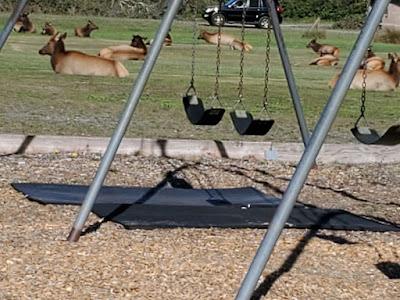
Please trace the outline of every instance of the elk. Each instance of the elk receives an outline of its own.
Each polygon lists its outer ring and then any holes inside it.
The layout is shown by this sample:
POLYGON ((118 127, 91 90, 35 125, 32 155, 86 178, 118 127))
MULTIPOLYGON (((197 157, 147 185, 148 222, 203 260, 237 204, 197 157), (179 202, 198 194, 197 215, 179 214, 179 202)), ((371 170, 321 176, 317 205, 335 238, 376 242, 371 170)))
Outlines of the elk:
POLYGON ((380 57, 375 55, 371 48, 368 48, 368 50, 366 56, 363 60, 360 66, 360 69, 364 69, 365 68, 368 70, 377 70, 384 69, 385 65, 385 63, 384 59, 380 57))
POLYGON ((98 30, 99 28, 95 23, 90 20, 88 20, 87 24, 83 27, 79 27, 75 28, 75 36, 80 37, 90 37, 91 32, 94 30, 98 30))
POLYGON ((330 66, 335 66, 338 64, 339 60, 337 57, 329 54, 327 54, 317 58, 310 62, 310 65, 330 66))
MULTIPOLYGON (((224 33, 221 33, 221 37, 220 42, 221 45, 226 45, 230 46, 231 49, 240 50, 244 49, 247 52, 251 51, 253 48, 251 45, 245 42, 242 42, 238 40, 232 36, 229 35, 224 33)), ((202 39, 211 44, 218 44, 218 33, 212 33, 205 31, 201 31, 199 36, 198 39, 202 39)))
POLYGON ((22 32, 35 33, 36 31, 35 25, 32 22, 28 17, 29 13, 22 13, 24 14, 20 15, 14 27, 14 31, 18 32, 22 32))
MULTIPOLYGON (((366 90, 371 91, 390 91, 394 90, 399 86, 400 76, 400 59, 396 53, 389 53, 388 56, 391 61, 388 71, 383 69, 375 70, 365 70, 366 74, 365 82, 366 84, 366 90)), ((350 89, 362 89, 363 81, 364 81, 363 77, 364 71, 363 69, 359 69, 356 74, 351 84, 350 89)), ((339 78, 340 74, 334 77, 329 84, 330 88, 335 86, 339 78)))
POLYGON ((332 55, 338 58, 339 58, 339 55, 340 49, 332 45, 324 44, 318 44, 315 38, 308 43, 306 47, 309 48, 310 48, 321 56, 328 54, 332 55))
POLYGON ((98 56, 105 58, 119 60, 144 60, 147 54, 147 48, 143 40, 146 39, 138 35, 134 35, 130 45, 125 45, 111 46, 100 50, 98 56))
POLYGON ((123 66, 121 62, 96 56, 89 55, 78 51, 66 51, 64 41, 68 33, 65 33, 61 36, 57 33, 53 35, 45 46, 39 50, 39 54, 44 55, 51 55, 51 64, 53 69, 56 73, 74 75, 84 75, 107 76, 125 77, 129 75, 127 69, 123 66))
POLYGON ((43 25, 41 34, 44 35, 48 35, 52 36, 57 33, 57 31, 55 27, 53 26, 51 22, 45 22, 44 27, 43 25))

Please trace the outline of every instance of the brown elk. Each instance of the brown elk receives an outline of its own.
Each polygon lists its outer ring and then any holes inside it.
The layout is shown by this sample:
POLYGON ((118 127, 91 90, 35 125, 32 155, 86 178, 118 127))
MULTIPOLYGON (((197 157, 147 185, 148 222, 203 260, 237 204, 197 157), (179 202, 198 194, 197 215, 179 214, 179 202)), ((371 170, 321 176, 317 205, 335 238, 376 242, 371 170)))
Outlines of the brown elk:
POLYGON ((74 75, 84 75, 107 76, 127 77, 129 74, 128 70, 123 66, 121 62, 96 56, 89 55, 78 51, 66 51, 64 41, 67 34, 65 33, 60 37, 58 33, 53 35, 45 46, 39 50, 39 54, 44 55, 51 55, 51 64, 53 69, 56 73, 74 75))
POLYGON ((99 28, 95 23, 90 20, 88 20, 87 24, 83 27, 79 27, 75 28, 75 36, 80 37, 90 37, 91 32, 94 30, 98 30, 99 28))
POLYGON ((371 48, 368 48, 368 50, 366 56, 363 60, 360 66, 360 69, 366 68, 368 70, 377 70, 384 69, 385 65, 385 63, 384 59, 380 57, 375 55, 371 48))
MULTIPOLYGON (((399 86, 400 76, 400 59, 396 53, 390 54, 389 52, 388 56, 391 61, 388 71, 383 69, 373 70, 365 70, 366 74, 365 80, 366 86, 366 90, 373 91, 388 91, 395 90, 399 86)), ((364 78, 364 70, 359 69, 356 74, 351 84, 350 89, 362 89, 364 78)), ((335 86, 339 78, 340 74, 334 77, 329 84, 330 88, 335 86)))
POLYGON ((36 31, 35 25, 32 22, 28 17, 29 13, 22 13, 24 14, 20 15, 14 27, 14 31, 18 32, 22 32, 35 33, 36 31))
POLYGON ((144 60, 147 54, 147 48, 143 40, 146 39, 138 35, 134 35, 130 45, 122 45, 112 46, 105 48, 100 51, 98 55, 105 58, 119 60, 144 60))
POLYGON ((324 44, 318 44, 315 38, 308 43, 306 47, 309 48, 310 48, 321 56, 328 54, 332 55, 338 58, 339 58, 339 55, 340 49, 332 45, 324 44))
POLYGON ((327 54, 317 58, 310 62, 310 65, 329 66, 335 66, 338 64, 339 60, 337 57, 329 54, 327 54))
POLYGON ((42 28, 41 34, 44 35, 48 35, 52 36, 56 34, 57 32, 56 28, 53 26, 51 22, 45 22, 44 26, 42 28))
MULTIPOLYGON (((238 50, 242 50, 243 47, 246 52, 250 52, 253 48, 249 43, 243 42, 240 41, 235 38, 234 37, 224 33, 221 33, 221 37, 220 42, 221 45, 228 45, 232 49, 238 50)), ((198 39, 202 39, 211 44, 218 44, 218 33, 212 33, 205 31, 201 31, 199 36, 198 39)))

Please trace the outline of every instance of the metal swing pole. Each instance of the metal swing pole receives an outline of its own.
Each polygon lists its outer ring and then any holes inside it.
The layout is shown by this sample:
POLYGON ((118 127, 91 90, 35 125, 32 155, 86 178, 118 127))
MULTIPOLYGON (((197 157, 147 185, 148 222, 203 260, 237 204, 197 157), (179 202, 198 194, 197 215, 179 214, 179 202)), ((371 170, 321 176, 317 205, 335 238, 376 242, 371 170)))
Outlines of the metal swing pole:
POLYGON ((258 281, 268 261, 276 243, 291 212, 298 196, 305 182, 310 170, 335 119, 338 111, 343 100, 358 69, 366 51, 372 40, 375 32, 379 25, 390 0, 375 1, 364 26, 360 33, 358 38, 344 67, 340 77, 316 126, 309 143, 304 152, 296 170, 284 194, 281 202, 272 220, 269 228, 261 243, 244 279, 236 297, 237 300, 247 300, 251 298, 258 281))
POLYGON ((79 213, 73 225, 67 240, 71 242, 75 242, 79 240, 83 227, 90 213, 94 203, 103 184, 109 169, 129 124, 132 118, 134 112, 160 52, 165 38, 171 26, 181 4, 183 0, 169 0, 167 10, 163 17, 153 43, 134 84, 132 90, 118 124, 109 143, 93 181, 87 193, 83 202, 79 213))
POLYGON ((0 52, 3 47, 9 36, 18 18, 21 14, 26 6, 28 2, 28 0, 20 0, 16 5, 13 12, 12 13, 9 18, 2 31, 0 34, 0 52))
POLYGON ((308 145, 310 137, 309 131, 306 123, 299 95, 288 55, 285 44, 278 17, 274 0, 267 0, 268 10, 270 17, 271 22, 278 49, 280 54, 281 62, 283 66, 289 90, 293 103, 303 142, 304 146, 308 145))

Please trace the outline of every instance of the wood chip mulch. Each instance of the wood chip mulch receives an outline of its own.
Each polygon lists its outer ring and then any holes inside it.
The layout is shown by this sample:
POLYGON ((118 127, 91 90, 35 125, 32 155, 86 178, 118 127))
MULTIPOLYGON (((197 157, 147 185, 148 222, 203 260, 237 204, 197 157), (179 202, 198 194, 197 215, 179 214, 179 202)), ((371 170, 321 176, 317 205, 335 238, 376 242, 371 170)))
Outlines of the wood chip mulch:
MULTIPOLYGON (((41 205, 28 200, 9 185, 13 182, 35 182, 81 184, 90 184, 100 160, 100 155, 76 153, 39 155, 0 156, 0 299, 233 299, 265 232, 260 229, 186 229, 126 230, 120 225, 109 222, 103 223, 98 230, 82 236, 78 243, 69 243, 65 241, 79 208, 72 206, 41 205)), ((258 299, 400 299, 400 234, 392 232, 383 233, 344 231, 285 229, 265 270, 253 298, 258 299)), ((153 186, 162 181, 168 172, 174 172, 176 177, 185 180, 195 187, 231 187, 252 186, 269 194, 280 196, 285 189, 295 169, 294 165, 275 162, 262 162, 254 160, 204 159, 197 161, 184 161, 179 159, 132 156, 117 156, 106 180, 106 185, 153 186)), ((396 224, 400 224, 400 165, 320 165, 312 170, 298 201, 326 208, 340 208, 359 215, 378 217, 396 224)), ((94 224, 99 218, 92 214, 86 225, 94 224)))

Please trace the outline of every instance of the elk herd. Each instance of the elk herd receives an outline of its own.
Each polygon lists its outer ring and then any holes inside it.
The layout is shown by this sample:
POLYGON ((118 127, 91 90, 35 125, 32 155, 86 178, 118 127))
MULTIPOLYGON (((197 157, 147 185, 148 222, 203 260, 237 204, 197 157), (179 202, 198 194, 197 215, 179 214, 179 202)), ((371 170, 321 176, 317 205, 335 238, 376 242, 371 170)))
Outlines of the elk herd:
MULTIPOLYGON (((65 41, 68 33, 60 34, 51 22, 45 22, 40 34, 50 36, 48 42, 38 52, 42 55, 49 55, 52 68, 56 73, 65 74, 127 77, 129 73, 121 61, 128 60, 144 60, 148 51, 147 47, 151 45, 152 41, 139 35, 133 35, 130 44, 112 45, 99 50, 98 55, 91 55, 78 51, 66 50, 65 41)), ((354 89, 361 89, 365 84, 366 90, 379 91, 387 91, 396 89, 399 85, 400 77, 400 59, 396 53, 391 53, 387 56, 390 61, 389 67, 385 70, 385 60, 374 53, 369 48, 349 88, 354 89)), ((340 49, 334 45, 318 43, 316 39, 312 39, 306 46, 314 51, 318 55, 308 64, 320 66, 337 66, 339 62, 340 49)), ((243 50, 249 53, 253 48, 249 43, 241 41, 223 31, 219 40, 218 32, 209 32, 201 29, 198 39, 203 39, 206 43, 215 45, 219 43, 228 46, 234 50, 243 50)), ((37 28, 30 19, 28 13, 22 13, 14 26, 14 32, 35 33, 37 28)), ((90 38, 93 31, 100 29, 93 21, 89 20, 84 26, 74 28, 75 36, 81 38, 90 38)), ((164 41, 164 46, 171 46, 173 41, 169 32, 164 41)), ((329 87, 334 87, 341 74, 337 74, 329 83, 329 87)))
MULTIPOLYGON (((394 90, 399 86, 400 78, 400 59, 396 53, 389 53, 388 58, 390 62, 388 69, 385 69, 385 60, 374 53, 371 48, 369 48, 357 71, 353 80, 350 86, 350 89, 362 89, 364 85, 367 91, 389 91, 394 90)), ((309 65, 330 66, 338 66, 340 49, 333 45, 318 43, 315 38, 308 43, 306 47, 311 49, 319 56, 311 61, 309 65)), ((329 82, 328 86, 332 88, 335 86, 341 74, 336 74, 333 79, 329 82)))
MULTIPOLYGON (((51 66, 55 73, 73 75, 113 76, 121 78, 125 77, 129 75, 128 71, 121 61, 128 60, 144 60, 147 54, 147 47, 151 41, 144 43, 147 38, 139 35, 133 35, 131 43, 106 47, 100 50, 97 55, 91 55, 80 51, 70 50, 66 49, 65 41, 67 37, 67 33, 61 34, 51 22, 46 22, 42 28, 41 34, 50 36, 48 41, 39 51, 39 55, 49 55, 51 66)), ((35 33, 37 29, 29 17, 29 13, 22 13, 19 17, 14 27, 14 31, 21 32, 35 33)), ((92 31, 100 29, 93 21, 88 20, 87 24, 82 27, 78 27, 74 28, 74 36, 81 38, 90 38, 92 31)), ((169 32, 164 41, 165 46, 172 46, 172 38, 169 32)))

